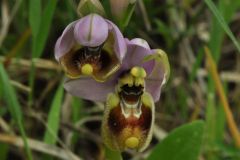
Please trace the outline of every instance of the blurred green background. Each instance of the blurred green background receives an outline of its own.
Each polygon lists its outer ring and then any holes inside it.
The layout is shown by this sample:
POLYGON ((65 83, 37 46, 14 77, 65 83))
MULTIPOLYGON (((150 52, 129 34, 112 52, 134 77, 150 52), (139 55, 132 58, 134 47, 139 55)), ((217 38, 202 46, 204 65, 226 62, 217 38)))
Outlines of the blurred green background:
MULTIPOLYGON (((0 154, 0 160, 41 159, 83 159, 90 160, 95 159, 100 160, 104 159, 104 149, 100 135, 100 130, 103 108, 103 104, 86 101, 70 95, 64 91, 62 83, 64 75, 59 65, 54 58, 54 46, 57 39, 68 24, 79 18, 76 12, 78 0, 66 0, 62 1, 52 0, 1 0, 0 43, 0 154)), ((229 129, 221 101, 216 91, 216 83, 206 68, 206 57, 204 53, 204 46, 208 46, 218 69, 233 116, 235 122, 240 129, 240 53, 238 49, 240 34, 240 0, 217 0, 213 3, 209 0, 204 1, 192 0, 139 0, 129 24, 125 29, 123 34, 130 39, 137 37, 147 40, 151 47, 164 49, 168 55, 171 68, 170 81, 162 88, 161 99, 156 104, 156 123, 154 127, 154 135, 151 144, 145 152, 139 153, 132 151, 127 151, 122 154, 123 159, 132 159, 137 160, 146 159, 155 146, 174 129, 189 122, 200 119, 205 121, 204 133, 199 160, 240 160, 240 151, 229 129), (223 29, 225 23, 231 30, 223 29), (237 40, 234 45, 233 37, 237 40), (217 10, 219 14, 213 14, 217 10)), ((104 5, 107 0, 103 0, 104 5)))

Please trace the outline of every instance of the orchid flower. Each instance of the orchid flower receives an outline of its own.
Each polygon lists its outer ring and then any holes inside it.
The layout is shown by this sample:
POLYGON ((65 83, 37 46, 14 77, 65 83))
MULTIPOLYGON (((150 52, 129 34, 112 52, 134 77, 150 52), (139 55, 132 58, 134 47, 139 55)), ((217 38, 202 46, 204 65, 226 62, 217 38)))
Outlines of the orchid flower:
POLYGON ((127 52, 120 69, 107 81, 103 83, 96 82, 96 81, 88 77, 86 77, 75 79, 67 78, 65 81, 64 86, 67 91, 73 95, 85 99, 93 101, 105 102, 108 94, 115 91, 115 87, 118 83, 118 79, 120 78, 122 73, 128 71, 135 66, 139 66, 143 67, 146 72, 145 83, 146 91, 150 93, 153 98, 154 102, 158 101, 160 97, 161 86, 166 83, 168 79, 170 70, 167 55, 163 50, 159 49, 150 49, 148 44, 144 39, 136 38, 132 40, 125 39, 127 46, 127 52), (93 90, 94 88, 94 93, 89 87, 90 85, 93 90))
POLYGON ((122 34, 116 25, 110 21, 103 18, 97 14, 90 14, 82 18, 69 24, 65 29, 60 37, 57 41, 55 47, 55 57, 57 61, 59 61, 64 70, 68 78, 74 79, 82 77, 91 77, 98 81, 102 82, 106 80, 111 75, 118 70, 126 53, 126 45, 122 34))
POLYGON ((126 39, 128 46, 128 51, 121 68, 119 72, 118 81, 114 92, 108 95, 102 124, 102 136, 105 143, 108 147, 114 150, 122 151, 128 148, 137 150, 138 151, 143 151, 149 144, 152 138, 152 133, 154 121, 155 109, 154 101, 157 101, 160 97, 161 86, 165 83, 168 78, 169 72, 169 66, 166 54, 161 50, 151 50, 146 41, 142 39, 134 39, 130 41, 126 39))
POLYGON ((147 147, 151 140, 155 109, 154 102, 159 100, 161 87, 168 79, 170 70, 166 53, 159 49, 151 50, 148 44, 144 39, 137 38, 130 41, 125 39, 127 46, 127 53, 119 70, 107 81, 103 83, 99 83, 93 80, 90 81, 86 79, 71 80, 67 80, 64 85, 66 90, 72 94, 83 98, 95 101, 106 101, 102 125, 102 134, 104 142, 108 147, 114 150, 122 151, 127 148, 135 149, 139 151, 143 151, 147 147), (94 90, 88 89, 90 85, 94 90))

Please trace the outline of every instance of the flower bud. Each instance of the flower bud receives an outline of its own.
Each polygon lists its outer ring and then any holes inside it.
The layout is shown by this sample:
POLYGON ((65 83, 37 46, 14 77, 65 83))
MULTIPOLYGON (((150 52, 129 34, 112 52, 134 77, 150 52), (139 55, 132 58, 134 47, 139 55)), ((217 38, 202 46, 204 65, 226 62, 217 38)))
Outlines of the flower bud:
POLYGON ((128 9, 129 5, 130 7, 134 6, 134 5, 136 1, 137 0, 110 0, 111 9, 112 15, 118 19, 119 20, 123 19, 124 16, 128 14, 126 13, 128 9))
POLYGON ((105 16, 105 12, 103 7, 100 1, 98 0, 81 0, 78 6, 78 9, 77 10, 79 15, 82 17, 92 13, 96 13, 102 16, 105 16))

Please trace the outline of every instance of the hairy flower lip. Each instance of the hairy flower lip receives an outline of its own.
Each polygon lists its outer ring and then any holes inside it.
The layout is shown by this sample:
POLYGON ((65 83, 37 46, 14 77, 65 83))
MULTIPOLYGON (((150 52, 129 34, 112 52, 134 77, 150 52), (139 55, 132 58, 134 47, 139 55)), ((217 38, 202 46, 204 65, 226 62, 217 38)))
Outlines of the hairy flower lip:
MULTIPOLYGON (((104 43, 103 48, 108 54, 110 58, 109 61, 110 65, 98 71, 97 67, 92 66, 93 68, 93 73, 91 76, 96 80, 102 82, 106 81, 110 75, 117 71, 119 67, 126 52, 126 45, 123 36, 117 26, 108 20, 105 19, 98 15, 93 13, 82 18, 69 24, 63 32, 63 33, 57 41, 55 48, 55 56, 56 60, 62 64, 65 71, 70 78, 80 78, 82 74, 81 71, 77 71, 77 68, 73 69, 74 65, 70 64, 65 64, 67 60, 63 60, 63 57, 69 54, 74 54, 73 52, 78 51, 74 48, 79 48, 85 47, 96 48, 104 43)), ((70 63, 75 63, 76 60, 74 60, 70 63)), ((91 64, 93 63, 85 62, 91 64)))
POLYGON ((77 49, 77 50, 65 55, 60 58, 60 62, 68 77, 75 79, 80 78, 84 76, 89 76, 94 77, 96 81, 103 82, 120 67, 119 61, 118 61, 116 56, 115 55, 111 55, 104 49, 103 49, 97 53, 99 48, 95 48, 83 47, 79 49, 77 49), (92 70, 91 74, 88 74, 88 72, 82 72, 84 71, 82 67, 87 66, 85 65, 90 65, 90 66, 92 70))
MULTIPOLYGON (((152 134, 152 128, 154 121, 154 104, 152 99, 149 100, 153 103, 149 103, 150 105, 151 106, 146 106, 144 102, 142 100, 141 113, 139 116, 134 116, 131 112, 132 108, 129 109, 131 113, 127 113, 127 115, 124 115, 124 112, 122 112, 121 102, 117 103, 115 107, 105 109, 103 118, 102 127, 102 134, 104 141, 104 142, 110 149, 115 150, 122 151, 128 148, 136 150, 141 152, 142 151, 147 147, 150 142, 152 134), (130 137, 134 137, 134 141, 127 141, 130 137)), ((107 103, 111 101, 110 97, 108 97, 107 103)))
POLYGON ((135 86, 136 80, 140 78, 143 79, 142 77, 135 76, 131 74, 130 70, 124 74, 121 74, 118 82, 118 86, 114 92, 115 96, 109 96, 106 103, 106 107, 104 111, 104 116, 102 124, 102 133, 104 142, 109 148, 114 149, 121 151, 125 150, 127 148, 134 149, 138 151, 143 151, 147 147, 150 142, 152 134, 152 128, 154 121, 154 103, 152 97, 147 93, 143 91, 144 87, 140 85, 135 86), (129 87, 128 83, 134 83, 129 87), (133 99, 129 98, 134 95, 133 99))
POLYGON ((124 98, 121 97, 120 104, 122 111, 121 109, 123 116, 124 114, 125 118, 127 118, 131 116, 138 118, 141 116, 142 110, 141 112, 141 107, 142 103, 140 102, 141 98, 139 96, 138 100, 133 103, 131 103, 127 102, 124 98))

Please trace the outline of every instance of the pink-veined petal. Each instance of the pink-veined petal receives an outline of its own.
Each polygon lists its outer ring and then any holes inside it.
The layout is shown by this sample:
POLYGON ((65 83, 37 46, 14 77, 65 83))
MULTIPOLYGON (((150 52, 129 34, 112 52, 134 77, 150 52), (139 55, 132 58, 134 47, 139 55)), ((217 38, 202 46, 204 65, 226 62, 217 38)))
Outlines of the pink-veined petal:
POLYGON ((96 14, 90 14, 80 19, 76 25, 74 31, 74 35, 77 42, 84 46, 95 47, 99 46, 105 42, 108 36, 108 24, 105 20, 105 19, 100 16, 96 14))

